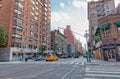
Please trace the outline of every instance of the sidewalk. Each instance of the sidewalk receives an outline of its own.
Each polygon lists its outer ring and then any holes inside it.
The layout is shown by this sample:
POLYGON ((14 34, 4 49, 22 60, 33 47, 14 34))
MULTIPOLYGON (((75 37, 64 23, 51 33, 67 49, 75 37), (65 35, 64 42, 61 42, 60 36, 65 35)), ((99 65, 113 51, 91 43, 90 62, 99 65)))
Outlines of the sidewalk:
POLYGON ((28 60, 27 62, 23 60, 24 61, 18 61, 20 60, 16 61, 12 61, 4 62, 0 62, 0 64, 18 64, 22 63, 25 64, 23 63, 35 62, 34 60, 28 60))

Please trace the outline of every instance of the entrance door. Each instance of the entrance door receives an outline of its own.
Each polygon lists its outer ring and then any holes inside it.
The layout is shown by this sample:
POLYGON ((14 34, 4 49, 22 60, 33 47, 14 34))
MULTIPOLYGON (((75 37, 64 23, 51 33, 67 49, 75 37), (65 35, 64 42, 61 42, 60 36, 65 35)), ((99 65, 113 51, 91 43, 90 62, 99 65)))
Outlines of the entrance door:
POLYGON ((107 53, 108 61, 116 61, 116 58, 115 49, 109 49, 107 50, 108 52, 107 53))

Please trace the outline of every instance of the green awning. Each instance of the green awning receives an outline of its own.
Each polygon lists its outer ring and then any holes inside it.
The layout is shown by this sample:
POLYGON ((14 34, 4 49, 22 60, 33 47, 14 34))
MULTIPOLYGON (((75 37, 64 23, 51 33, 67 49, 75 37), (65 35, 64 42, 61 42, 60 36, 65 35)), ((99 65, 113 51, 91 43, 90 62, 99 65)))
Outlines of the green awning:
POLYGON ((100 29, 99 26, 96 30, 95 34, 99 33, 100 29))
POLYGON ((120 27, 120 21, 117 21, 115 22, 116 26, 120 27))
POLYGON ((104 24, 99 27, 101 29, 108 28, 110 24, 111 23, 106 23, 108 24, 104 24))
POLYGON ((97 36, 94 36, 94 40, 96 41, 100 40, 100 36, 99 35, 95 35, 97 36))

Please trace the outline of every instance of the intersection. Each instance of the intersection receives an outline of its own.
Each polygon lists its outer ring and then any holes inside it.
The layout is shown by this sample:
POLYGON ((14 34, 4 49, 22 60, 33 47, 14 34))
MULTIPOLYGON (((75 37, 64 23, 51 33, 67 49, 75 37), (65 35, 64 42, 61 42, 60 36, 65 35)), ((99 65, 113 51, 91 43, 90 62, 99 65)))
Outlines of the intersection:
POLYGON ((1 62, 0 65, 0 79, 119 79, 120 77, 120 67, 119 69, 120 64, 115 65, 116 62, 112 62, 98 61, 94 60, 91 62, 86 62, 86 59, 82 58, 72 58, 64 59, 60 59, 57 61, 50 62, 42 61, 34 61, 22 62, 18 61, 14 62, 1 62))

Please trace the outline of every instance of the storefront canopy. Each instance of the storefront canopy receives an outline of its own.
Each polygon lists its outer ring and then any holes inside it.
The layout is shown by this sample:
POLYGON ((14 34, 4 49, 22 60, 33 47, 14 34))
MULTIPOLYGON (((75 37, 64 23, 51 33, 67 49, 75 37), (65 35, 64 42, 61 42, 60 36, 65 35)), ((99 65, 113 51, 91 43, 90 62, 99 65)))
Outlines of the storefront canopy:
POLYGON ((98 27, 96 30, 95 35, 98 33, 99 33, 100 28, 98 27))
POLYGON ((101 29, 108 28, 110 24, 111 23, 107 23, 102 25, 99 27, 101 29))
POLYGON ((116 26, 120 27, 120 21, 117 21, 115 22, 116 26))

